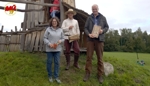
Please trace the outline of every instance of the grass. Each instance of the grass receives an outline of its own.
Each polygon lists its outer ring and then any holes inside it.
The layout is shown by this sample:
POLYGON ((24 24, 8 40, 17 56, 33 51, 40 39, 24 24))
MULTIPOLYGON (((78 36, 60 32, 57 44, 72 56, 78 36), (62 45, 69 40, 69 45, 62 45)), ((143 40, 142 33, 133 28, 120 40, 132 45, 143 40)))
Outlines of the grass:
MULTIPOLYGON (((46 55, 43 53, 30 53, 24 52, 26 53, 14 52, 0 52, 0 86, 149 86, 150 80, 150 72, 148 69, 149 68, 148 60, 150 64, 150 61, 147 56, 150 56, 150 54, 139 54, 139 57, 145 61, 146 65, 145 66, 141 66, 136 64, 136 54, 132 53, 127 53, 109 52, 105 52, 103 57, 104 61, 109 62, 114 65, 115 70, 114 74, 109 75, 108 77, 103 76, 105 80, 103 84, 99 84, 96 76, 97 70, 96 71, 97 61, 96 57, 94 54, 92 73, 89 81, 85 82, 82 81, 83 77, 85 73, 84 69, 85 65, 85 61, 86 56, 82 55, 81 56, 79 62, 81 69, 79 70, 71 66, 71 68, 67 71, 63 70, 65 69, 65 58, 61 56, 60 74, 60 78, 63 83, 59 85, 55 82, 51 84, 48 80, 46 68, 46 55)), ((71 59, 71 63, 73 63, 73 59, 71 59)))
MULTIPOLYGON (((115 58, 119 60, 129 60, 130 62, 130 64, 137 64, 137 59, 138 61, 137 56, 137 54, 136 53, 132 53, 118 52, 104 52, 104 55, 107 57, 111 57, 115 58)), ((147 65, 141 66, 147 69, 150 69, 150 54, 142 53, 138 53, 139 60, 143 60, 146 64, 147 65)))

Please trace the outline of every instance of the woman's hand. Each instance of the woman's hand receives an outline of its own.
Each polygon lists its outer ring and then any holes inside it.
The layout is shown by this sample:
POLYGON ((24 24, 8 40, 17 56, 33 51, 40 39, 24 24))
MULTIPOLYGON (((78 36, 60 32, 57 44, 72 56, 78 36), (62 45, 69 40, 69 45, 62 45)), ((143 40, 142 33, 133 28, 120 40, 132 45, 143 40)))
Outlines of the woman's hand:
POLYGON ((54 45, 52 44, 49 45, 51 46, 49 47, 54 48, 54 45))
POLYGON ((61 40, 60 40, 56 43, 60 44, 61 42, 61 40))

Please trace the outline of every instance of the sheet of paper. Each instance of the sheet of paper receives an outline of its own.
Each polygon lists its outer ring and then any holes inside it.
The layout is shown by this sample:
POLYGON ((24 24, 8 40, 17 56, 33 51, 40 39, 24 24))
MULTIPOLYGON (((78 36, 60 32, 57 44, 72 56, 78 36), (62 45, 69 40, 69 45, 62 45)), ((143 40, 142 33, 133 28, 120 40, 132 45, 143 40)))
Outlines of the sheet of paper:
POLYGON ((101 30, 101 26, 95 25, 94 26, 92 32, 92 33, 94 36, 94 37, 98 38, 100 30, 101 30))

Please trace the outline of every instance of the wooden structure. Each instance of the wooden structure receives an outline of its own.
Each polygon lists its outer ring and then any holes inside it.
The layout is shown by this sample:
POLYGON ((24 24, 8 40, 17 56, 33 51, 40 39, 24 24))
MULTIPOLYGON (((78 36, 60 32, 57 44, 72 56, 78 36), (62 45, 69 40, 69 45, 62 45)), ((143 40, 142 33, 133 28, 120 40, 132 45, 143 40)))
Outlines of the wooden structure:
MULTIPOLYGON (((45 30, 48 26, 48 20, 50 19, 49 14, 50 16, 49 10, 51 6, 58 6, 56 5, 51 4, 52 0, 30 0, 26 1, 20 0, 0 0, 2 1, 6 1, 18 3, 26 3, 26 7, 25 10, 18 9, 18 11, 23 12, 25 12, 24 20, 21 24, 22 29, 23 28, 21 31, 9 32, 2 32, 3 28, 3 26, 0 33, 0 40, 3 40, 1 41, 0 42, 0 51, 13 51, 9 48, 15 49, 12 47, 20 45, 19 47, 14 47, 16 48, 14 51, 17 51, 17 49, 19 50, 32 52, 33 51, 44 51, 45 49, 45 47, 43 41, 43 35, 45 31, 45 30), (5 50, 4 48, 5 46, 5 50), (7 46, 7 50, 6 48, 7 46)), ((74 18, 78 20, 80 29, 80 38, 79 43, 81 50, 82 51, 86 51, 86 36, 84 33, 84 25, 86 20, 89 15, 85 12, 76 8, 75 5, 75 0, 60 0, 60 18, 61 24, 66 17, 66 15, 64 15, 65 11, 66 11, 70 8, 74 9, 77 13, 74 17, 74 18)), ((0 10, 1 9, 5 7, 0 6, 0 10)))

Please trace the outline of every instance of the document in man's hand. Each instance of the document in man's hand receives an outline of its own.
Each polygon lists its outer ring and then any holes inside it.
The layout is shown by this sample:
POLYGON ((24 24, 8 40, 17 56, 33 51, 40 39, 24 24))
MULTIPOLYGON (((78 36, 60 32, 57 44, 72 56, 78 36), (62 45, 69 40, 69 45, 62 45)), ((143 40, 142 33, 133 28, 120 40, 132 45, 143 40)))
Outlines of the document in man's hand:
POLYGON ((98 38, 100 30, 101 30, 101 26, 95 25, 94 26, 92 31, 92 35, 93 34, 95 38, 98 38))

